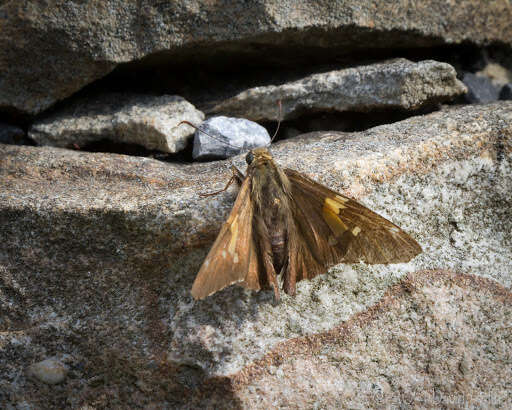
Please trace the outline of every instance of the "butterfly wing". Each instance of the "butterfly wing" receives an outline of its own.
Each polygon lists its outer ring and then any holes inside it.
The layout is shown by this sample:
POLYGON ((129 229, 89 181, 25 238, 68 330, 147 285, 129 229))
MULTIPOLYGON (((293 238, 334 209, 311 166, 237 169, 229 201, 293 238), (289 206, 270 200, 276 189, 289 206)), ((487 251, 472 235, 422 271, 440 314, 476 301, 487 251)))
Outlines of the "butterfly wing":
MULTIPOLYGON (((371 264, 381 264, 406 262, 422 252, 420 245, 411 237, 397 226, 357 202, 338 193, 324 186, 293 170, 285 169, 284 171, 291 183, 295 224, 305 240, 305 246, 311 254, 310 259, 314 260, 318 266, 322 265, 327 267, 337 263, 355 263, 362 261, 371 264)), ((301 273, 297 272, 297 280, 316 276, 321 269, 317 268, 301 273)))
POLYGON ((261 288, 258 275, 258 258, 252 235, 252 228, 253 208, 250 198, 250 187, 251 183, 249 178, 245 178, 241 186, 239 193, 229 216, 223 226, 197 275, 191 290, 192 296, 196 299, 202 299, 232 284, 238 283, 246 288, 257 290, 261 288))

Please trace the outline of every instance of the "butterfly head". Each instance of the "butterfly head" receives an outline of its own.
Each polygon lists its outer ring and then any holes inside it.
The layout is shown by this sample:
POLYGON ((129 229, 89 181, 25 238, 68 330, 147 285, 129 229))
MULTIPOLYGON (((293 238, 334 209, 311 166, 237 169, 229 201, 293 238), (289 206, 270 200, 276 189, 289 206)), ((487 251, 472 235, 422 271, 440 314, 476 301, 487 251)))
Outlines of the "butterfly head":
POLYGON ((263 147, 259 147, 261 148, 257 148, 250 150, 246 156, 246 161, 248 165, 251 165, 254 161, 261 162, 268 161, 272 160, 272 156, 267 148, 263 147))

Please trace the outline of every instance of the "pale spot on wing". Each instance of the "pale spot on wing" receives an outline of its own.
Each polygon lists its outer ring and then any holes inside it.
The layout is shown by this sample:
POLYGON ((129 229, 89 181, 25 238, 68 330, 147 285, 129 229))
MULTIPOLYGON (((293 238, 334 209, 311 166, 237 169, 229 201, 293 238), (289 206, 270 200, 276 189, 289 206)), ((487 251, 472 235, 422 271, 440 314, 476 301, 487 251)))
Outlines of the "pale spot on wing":
POLYGON ((357 226, 352 229, 352 233, 355 237, 356 236, 361 232, 361 228, 357 226))
POLYGON ((334 246, 339 242, 337 240, 333 235, 329 235, 328 242, 329 245, 334 246))
POLYGON ((343 203, 347 202, 350 199, 342 197, 340 195, 336 195, 336 200, 343 203))
POLYGON ((222 252, 222 257, 225 259, 227 255, 226 251, 224 249, 222 252))
POLYGON ((324 205, 335 214, 339 214, 340 210, 346 208, 343 204, 331 198, 325 198, 324 205))
POLYGON ((230 226, 231 238, 228 247, 228 252, 232 255, 234 255, 237 241, 238 233, 238 215, 236 215, 233 221, 230 226))
POLYGON ((389 228, 390 231, 396 233, 398 233, 400 231, 399 228, 395 227, 393 227, 389 228))
POLYGON ((238 263, 239 259, 238 257, 238 253, 235 252, 234 255, 233 261, 235 264, 238 263))
POLYGON ((348 228, 346 225, 329 206, 325 205, 322 214, 325 221, 328 224, 335 236, 341 236, 348 228))
POLYGON ((210 263, 209 259, 206 259, 204 262, 204 266, 207 267, 208 267, 210 263))

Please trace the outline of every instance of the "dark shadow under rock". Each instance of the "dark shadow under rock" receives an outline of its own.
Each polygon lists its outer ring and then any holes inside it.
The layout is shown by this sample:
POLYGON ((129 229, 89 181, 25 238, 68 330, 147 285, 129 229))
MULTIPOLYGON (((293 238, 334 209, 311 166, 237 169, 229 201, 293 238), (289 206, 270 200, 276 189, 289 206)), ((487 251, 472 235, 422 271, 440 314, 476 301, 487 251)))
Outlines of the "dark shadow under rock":
POLYGON ((8 144, 21 145, 26 142, 25 132, 21 128, 6 123, 0 122, 0 144, 8 144))

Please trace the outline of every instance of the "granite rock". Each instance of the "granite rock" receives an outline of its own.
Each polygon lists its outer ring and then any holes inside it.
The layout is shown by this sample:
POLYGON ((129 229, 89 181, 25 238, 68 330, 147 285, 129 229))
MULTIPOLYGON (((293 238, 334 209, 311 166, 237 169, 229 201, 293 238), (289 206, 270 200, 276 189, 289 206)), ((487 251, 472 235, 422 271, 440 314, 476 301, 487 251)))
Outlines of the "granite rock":
MULTIPOLYGON (((361 202, 401 226, 419 241, 425 251, 410 263, 385 266, 341 265, 311 281, 300 281, 295 299, 284 295, 280 304, 275 306, 271 292, 250 293, 233 286, 197 303, 188 294, 195 274, 233 202, 235 189, 205 200, 198 193, 222 188, 230 175, 231 162, 245 171, 243 155, 224 162, 176 164, 120 155, 79 152, 50 147, 0 146, 0 298, 0 402, 25 400, 36 407, 104 406, 115 401, 124 405, 173 407, 197 405, 245 407, 267 378, 281 376, 279 361, 265 361, 284 345, 325 339, 326 356, 331 351, 334 363, 306 350, 301 365, 299 354, 283 355, 283 364, 301 376, 311 374, 325 379, 324 393, 314 396, 315 382, 300 392, 310 403, 332 404, 332 391, 340 381, 335 369, 350 369, 351 363, 343 361, 344 354, 368 366, 370 385, 361 385, 361 400, 374 394, 386 403, 414 402, 418 386, 406 381, 409 375, 422 377, 428 390, 439 377, 440 384, 416 397, 420 400, 468 399, 476 374, 483 384, 474 390, 487 389, 505 406, 508 392, 501 381, 479 371, 488 367, 490 375, 506 375, 507 351, 502 348, 510 328, 499 325, 506 320, 512 275, 511 216, 512 164, 512 102, 454 107, 358 133, 316 133, 275 144, 271 150, 280 166, 293 168, 361 202), (61 351, 75 358, 71 376, 48 391, 25 378, 24 367, 61 351), (383 298, 387 301, 369 323, 344 339, 336 333, 342 324, 368 312, 383 298), (466 292, 458 289, 467 276, 450 274, 415 274, 415 280, 404 279, 409 273, 424 269, 446 269, 471 274, 466 292), (392 352, 373 351, 375 341, 365 339, 377 330, 382 329, 381 340, 392 352), (403 283, 407 293, 390 298, 386 294, 403 283), (472 328, 476 338, 456 340, 456 334, 469 335, 472 328), (473 359, 478 352, 486 353, 480 365, 473 359), (415 352, 415 336, 423 341, 415 352), (390 378, 378 375, 382 367, 390 378)), ((362 383, 363 372, 346 373, 347 390, 362 383)), ((340 397, 340 403, 357 403, 357 395, 340 397)), ((267 397, 279 396, 279 386, 273 386, 267 397)), ((282 387, 294 387, 287 378, 282 387)))
POLYGON ((414 63, 405 59, 397 59, 391 61, 369 65, 314 74, 297 80, 279 85, 262 86, 248 89, 208 109, 207 113, 220 113, 239 116, 256 121, 277 120, 280 113, 276 107, 278 101, 282 101, 282 119, 292 119, 306 113, 342 111, 363 111, 392 109, 413 110, 423 106, 453 99, 467 91, 463 83, 457 80, 455 69, 448 64, 429 60, 414 63))
POLYGON ((512 394, 509 381, 512 376, 510 340, 512 330, 509 325, 512 312, 512 292, 490 280, 446 271, 420 271, 409 275, 388 290, 378 303, 327 332, 283 342, 262 358, 230 378, 242 408, 396 408, 400 407, 423 408, 494 408, 509 407, 512 403, 512 394))
POLYGON ((166 95, 160 96, 120 93, 112 93, 99 95, 85 99, 78 99, 72 104, 33 124, 28 135, 39 144, 61 147, 81 147, 90 143, 106 139, 118 143, 136 144, 151 150, 158 150, 170 153, 178 152, 184 148, 193 131, 185 126, 178 126, 182 120, 199 123, 204 119, 204 114, 181 97, 166 95))
POLYGON ((432 47, 448 44, 463 44, 483 45, 499 43, 510 47, 512 36, 512 5, 505 1, 468 0, 454 3, 443 0, 430 0, 419 3, 342 0, 303 4, 299 9, 293 1, 252 0, 234 5, 196 0, 184 0, 169 2, 137 2, 129 0, 108 0, 83 6, 83 2, 75 0, 57 0, 50 3, 23 1, 2 2, 0 9, 2 28, 0 35, 0 66, 2 70, 0 81, 0 108, 32 115, 37 114, 111 72, 120 64, 135 61, 139 64, 164 63, 176 66, 195 63, 234 67, 252 65, 295 65, 369 50, 432 47))

